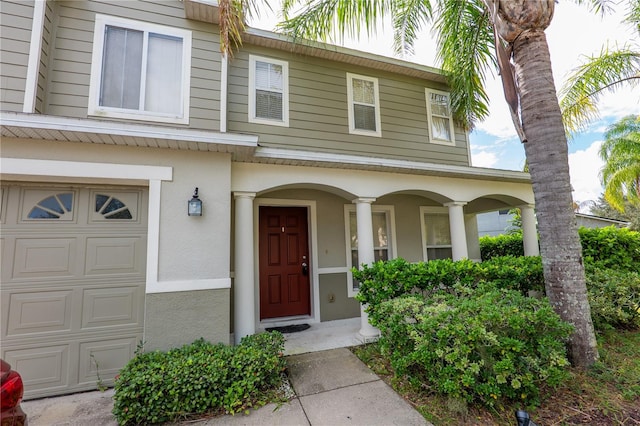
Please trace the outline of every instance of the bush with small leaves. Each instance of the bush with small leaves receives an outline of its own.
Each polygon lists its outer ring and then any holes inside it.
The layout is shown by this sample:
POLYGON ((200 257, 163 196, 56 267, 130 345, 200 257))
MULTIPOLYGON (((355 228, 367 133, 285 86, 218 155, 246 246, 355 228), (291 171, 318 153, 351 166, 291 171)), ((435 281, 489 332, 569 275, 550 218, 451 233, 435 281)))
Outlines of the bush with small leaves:
POLYGON ((418 296, 407 296, 384 302, 370 319, 381 331, 380 345, 383 352, 388 355, 396 373, 446 396, 465 402, 477 401, 491 407, 499 400, 511 400, 529 404, 537 404, 541 385, 556 386, 568 376, 565 344, 572 328, 555 314, 546 299, 536 299, 523 296, 520 292, 496 289, 493 285, 481 285, 478 289, 458 288, 458 296, 441 292, 428 299, 418 296))
POLYGON ((580 228, 579 233, 582 246, 582 253, 586 264, 594 264, 601 268, 612 268, 640 272, 640 232, 630 230, 626 228, 617 228, 613 226, 602 228, 580 228))
POLYGON ((261 403, 260 395, 267 391, 278 387, 285 367, 283 355, 284 339, 280 333, 272 332, 245 337, 237 347, 210 343, 200 339, 191 344, 165 352, 157 351, 137 354, 121 371, 115 383, 114 405, 113 413, 120 425, 151 424, 172 421, 206 413, 226 412, 235 413, 255 403, 261 403))
POLYGON ((640 329, 640 273, 622 270, 610 269, 603 269, 592 266, 587 266, 586 280, 588 297, 591 310, 591 314, 596 330, 601 331, 608 328, 625 329, 640 329))
POLYGON ((500 288, 510 289, 519 291, 526 295, 531 291, 544 292, 545 287, 542 262, 540 256, 523 256, 519 257, 509 256, 492 257, 491 259, 478 264, 479 273, 478 278, 489 282, 494 282, 500 288))
POLYGON ((514 257, 524 256, 523 240, 522 233, 517 232, 512 234, 505 234, 494 236, 486 236, 480 237, 479 241, 481 254, 481 259, 484 261, 497 257, 504 256, 516 256, 514 257))

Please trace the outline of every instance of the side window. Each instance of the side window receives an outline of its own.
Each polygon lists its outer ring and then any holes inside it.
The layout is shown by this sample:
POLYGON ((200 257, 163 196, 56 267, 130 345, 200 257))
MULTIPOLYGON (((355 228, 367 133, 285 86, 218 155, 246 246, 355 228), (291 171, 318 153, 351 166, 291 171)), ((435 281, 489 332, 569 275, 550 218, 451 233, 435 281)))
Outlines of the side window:
POLYGON ((423 258, 425 261, 437 259, 452 259, 452 249, 448 209, 439 207, 420 207, 422 234, 423 258))
POLYGON ((348 116, 349 124, 349 130, 351 134, 357 134, 381 137, 380 108, 379 98, 378 79, 370 77, 347 73, 348 116))
POLYGON ((248 121, 254 123, 276 125, 289 127, 289 113, 288 62, 250 55, 249 64, 249 84, 248 121))
MULTIPOLYGON (((372 229, 374 249, 374 261, 394 259, 396 257, 395 250, 395 240, 394 211, 392 206, 372 206, 372 229)), ((348 296, 352 297, 357 293, 359 286, 359 282, 353 280, 352 273, 350 272, 352 267, 359 267, 357 225, 357 219, 355 205, 345 205, 345 214, 346 236, 348 237, 347 248, 348 288, 348 296)))
POLYGON ((88 114, 98 116, 189 124, 190 75, 191 65, 191 31, 96 14, 88 114))
POLYGON ((455 145, 455 137, 450 105, 450 97, 449 93, 430 89, 425 89, 428 116, 431 142, 440 144, 455 145))

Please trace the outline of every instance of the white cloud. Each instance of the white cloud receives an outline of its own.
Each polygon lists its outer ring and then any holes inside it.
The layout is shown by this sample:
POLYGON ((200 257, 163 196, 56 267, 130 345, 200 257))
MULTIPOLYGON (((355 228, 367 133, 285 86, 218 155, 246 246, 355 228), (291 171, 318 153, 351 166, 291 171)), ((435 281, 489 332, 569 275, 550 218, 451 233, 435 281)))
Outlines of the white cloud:
POLYGON ((575 202, 596 201, 603 191, 599 177, 599 172, 603 165, 602 160, 598 157, 598 153, 603 141, 594 141, 588 148, 569 154, 570 177, 573 190, 573 198, 575 202))
POLYGON ((498 158, 496 154, 485 150, 475 151, 477 150, 472 150, 471 156, 472 158, 472 166, 477 167, 494 168, 498 162, 498 158))

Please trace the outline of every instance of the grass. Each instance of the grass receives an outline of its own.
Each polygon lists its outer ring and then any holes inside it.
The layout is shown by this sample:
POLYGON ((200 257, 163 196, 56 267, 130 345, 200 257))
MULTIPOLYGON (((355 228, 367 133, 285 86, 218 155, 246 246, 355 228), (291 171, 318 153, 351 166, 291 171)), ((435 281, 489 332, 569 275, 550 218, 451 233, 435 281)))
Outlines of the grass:
POLYGON ((600 334, 598 338, 600 360, 589 370, 570 369, 571 377, 567 382, 555 389, 542 389, 542 403, 537 407, 525 407, 504 403, 492 409, 479 405, 466 405, 429 392, 428 383, 418 387, 412 386, 406 378, 395 376, 389 362, 380 354, 377 343, 352 348, 355 354, 378 375, 416 408, 425 418, 436 426, 445 425, 516 425, 515 410, 525 409, 536 424, 549 426, 558 425, 640 425, 640 330, 609 330, 600 334))

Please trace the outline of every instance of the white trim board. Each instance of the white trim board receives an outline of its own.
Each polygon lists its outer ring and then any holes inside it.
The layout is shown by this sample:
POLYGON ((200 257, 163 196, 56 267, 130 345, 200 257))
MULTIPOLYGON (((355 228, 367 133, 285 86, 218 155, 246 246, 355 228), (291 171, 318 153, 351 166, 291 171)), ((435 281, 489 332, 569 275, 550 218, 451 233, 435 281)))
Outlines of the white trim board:
POLYGON ((41 58, 43 33, 44 27, 44 21, 46 10, 46 0, 35 0, 34 4, 30 44, 24 96, 23 109, 23 113, 34 113, 37 93, 39 67, 41 58))

